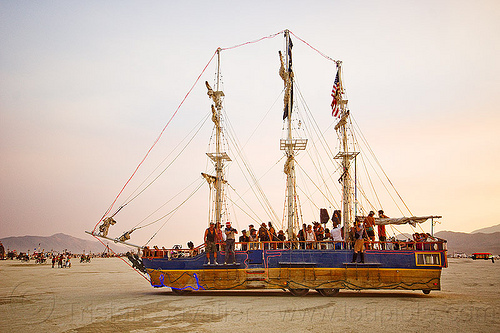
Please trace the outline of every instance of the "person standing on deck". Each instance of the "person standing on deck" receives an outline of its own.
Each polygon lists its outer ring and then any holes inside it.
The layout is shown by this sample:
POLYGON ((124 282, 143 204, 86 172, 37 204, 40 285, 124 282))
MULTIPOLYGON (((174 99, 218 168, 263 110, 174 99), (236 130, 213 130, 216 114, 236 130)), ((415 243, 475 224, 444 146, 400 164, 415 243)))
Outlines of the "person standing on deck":
POLYGON ((336 221, 334 221, 334 226, 330 232, 331 238, 334 242, 334 249, 339 250, 337 249, 341 249, 342 245, 343 238, 342 237, 343 231, 341 225, 336 221))
POLYGON ((258 249, 258 244, 255 243, 258 242, 257 232, 256 229, 253 228, 253 225, 251 229, 250 228, 249 242, 251 243, 250 246, 250 250, 253 250, 258 249))
POLYGON ((359 221, 355 227, 355 240, 353 258, 351 262, 356 264, 357 260, 357 256, 359 252, 360 255, 360 262, 364 264, 364 234, 365 230, 364 223, 360 222, 359 221))
MULTIPOLYGON (((385 225, 378 225, 378 234, 380 245, 380 249, 385 250, 385 243, 387 239, 385 225)), ((379 218, 387 218, 389 217, 385 215, 383 210, 379 210, 378 212, 379 218)))
POLYGON ((225 249, 226 253, 225 258, 225 264, 235 264, 235 234, 238 233, 236 229, 232 228, 231 224, 232 223, 228 221, 226 224, 225 235, 226 233, 226 245, 225 249))
POLYGON ((308 225, 307 228, 306 233, 305 233, 307 249, 311 249, 315 248, 316 236, 313 229, 311 225, 308 225))
POLYGON ((368 215, 365 219, 364 221, 364 225, 366 229, 366 233, 369 238, 371 242, 371 245, 367 246, 370 248, 373 248, 373 243, 375 240, 375 234, 374 230, 375 224, 374 214, 376 214, 372 211, 370 211, 368 215))
POLYGON ((215 224, 211 221, 210 226, 210 227, 206 229, 204 237, 205 245, 205 249, 207 258, 207 262, 210 266, 211 263, 210 258, 210 254, 213 253, 214 259, 214 264, 217 265, 217 258, 216 239, 216 235, 215 224))
POLYGON ((250 237, 247 234, 246 230, 242 230, 242 236, 239 237, 239 243, 243 243, 240 246, 242 251, 247 251, 248 249, 248 242, 250 241, 250 237))
POLYGON ((283 249, 284 242, 286 241, 286 238, 284 233, 283 230, 280 230, 278 233, 277 238, 280 243, 278 243, 278 249, 283 249))
POLYGON ((305 240, 306 230, 307 228, 305 222, 302 226, 302 229, 299 230, 298 235, 298 239, 300 243, 299 245, 301 249, 305 249, 305 240))
POLYGON ((216 233, 216 247, 217 251, 223 251, 224 249, 224 243, 223 245, 224 240, 223 233, 221 227, 221 225, 218 221, 215 229, 216 233))
MULTIPOLYGON (((278 237, 277 239, 277 234, 271 222, 269 220, 268 224, 269 228, 270 241, 276 242, 274 241, 279 241, 278 237)), ((276 243, 272 243, 272 248, 275 249, 276 249, 276 243)))
MULTIPOLYGON (((260 228, 259 229, 258 233, 259 241, 262 242, 269 242, 270 240, 270 235, 265 223, 262 223, 260 228)), ((269 243, 264 243, 263 245, 263 249, 268 249, 269 247, 269 243)))

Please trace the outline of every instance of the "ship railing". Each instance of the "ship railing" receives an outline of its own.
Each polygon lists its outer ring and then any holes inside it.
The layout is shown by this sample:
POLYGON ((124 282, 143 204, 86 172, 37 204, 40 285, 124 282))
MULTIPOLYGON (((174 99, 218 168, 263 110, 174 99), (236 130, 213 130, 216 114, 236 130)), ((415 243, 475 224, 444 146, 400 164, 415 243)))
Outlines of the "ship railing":
POLYGON ((147 248, 147 247, 143 249, 143 257, 154 258, 162 258, 171 259, 178 258, 191 257, 195 256, 204 251, 205 244, 199 246, 191 249, 189 248, 182 249, 184 248, 177 247, 169 249, 163 248, 162 249, 156 248, 147 248))
MULTIPOLYGON (((259 250, 279 250, 283 249, 290 250, 302 249, 323 250, 345 250, 354 248, 354 242, 336 241, 275 241, 237 242, 235 247, 236 251, 259 250)), ((423 242, 407 241, 365 241, 365 249, 369 250, 390 251, 395 251, 399 250, 406 251, 440 251, 447 250, 447 243, 444 241, 427 241, 423 242)), ((196 248, 190 249, 175 248, 169 249, 147 248, 143 249, 143 256, 150 258, 165 258, 170 259, 192 257, 204 252, 206 246, 202 244, 196 248)), ((216 243, 217 251, 225 251, 225 242, 216 243)))

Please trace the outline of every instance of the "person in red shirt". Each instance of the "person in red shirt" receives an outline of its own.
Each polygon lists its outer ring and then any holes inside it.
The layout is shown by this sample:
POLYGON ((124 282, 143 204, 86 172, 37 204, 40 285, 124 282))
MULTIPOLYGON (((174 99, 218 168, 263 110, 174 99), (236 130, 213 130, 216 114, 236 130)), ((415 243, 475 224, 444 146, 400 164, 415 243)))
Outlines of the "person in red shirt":
POLYGON ((369 246, 369 248, 373 248, 373 243, 375 240, 375 233, 374 231, 375 221, 374 217, 373 217, 375 213, 372 211, 370 211, 368 215, 365 219, 364 222, 366 233, 372 243, 369 246))
MULTIPOLYGON (((385 250, 385 243, 387 239, 385 225, 378 225, 378 235, 380 243, 380 246, 382 250, 385 250)), ((384 215, 383 209, 378 211, 379 218, 388 218, 388 216, 384 215)))

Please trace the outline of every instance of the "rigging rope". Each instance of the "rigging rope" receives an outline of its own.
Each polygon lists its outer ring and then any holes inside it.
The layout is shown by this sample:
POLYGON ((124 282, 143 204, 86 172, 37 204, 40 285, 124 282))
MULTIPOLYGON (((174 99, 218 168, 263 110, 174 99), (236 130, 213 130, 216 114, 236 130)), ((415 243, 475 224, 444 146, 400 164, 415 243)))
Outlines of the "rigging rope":
MULTIPOLYGON (((411 211, 399 193, 396 189, 392 182, 389 178, 385 171, 382 167, 380 163, 374 153, 361 131, 360 130, 361 137, 375 161, 383 173, 387 180, 406 208, 410 214, 411 215, 413 215, 411 211)), ((359 127, 354 118, 350 117, 352 118, 358 129, 359 127)))
POLYGON ((177 197, 183 192, 197 182, 201 181, 202 185, 205 182, 204 179, 199 180, 201 179, 198 178, 175 195, 167 201, 145 218, 133 227, 135 230, 143 228, 158 222, 162 219, 161 218, 152 222, 146 224, 142 226, 138 226, 142 223, 170 202, 177 197))
POLYGON ((284 32, 284 30, 281 31, 277 33, 273 34, 272 34, 268 36, 262 37, 258 39, 233 46, 229 47, 221 48, 219 48, 221 51, 234 49, 243 46, 259 42, 266 39, 271 39, 284 32))
MULTIPOLYGON (((168 213, 156 220, 151 223, 151 224, 159 221, 165 218, 171 214, 173 214, 191 198, 202 186, 205 182, 201 182, 199 186, 182 202, 168 213)), ((167 219, 153 235, 145 244, 144 246, 146 246, 158 233, 166 224, 170 219, 173 215, 168 219, 167 219)))
POLYGON ((247 161, 242 149, 239 144, 237 137, 234 133, 234 128, 227 118, 228 128, 228 137, 233 143, 236 148, 236 153, 235 160, 240 168, 242 170, 238 157, 239 157, 252 181, 251 183, 243 172, 243 175, 253 192, 257 199, 265 210, 271 220, 280 221, 265 193, 260 185, 259 181, 250 167, 247 161), (256 188, 257 194, 255 191, 256 188))
POLYGON ((114 200, 111 205, 94 227, 93 232, 94 233, 100 223, 112 209, 114 205, 125 189, 137 172, 158 142, 167 128, 170 124, 187 98, 190 94, 207 68, 214 58, 217 53, 218 52, 214 52, 212 56, 199 75, 187 93, 184 97, 181 102, 164 127, 154 142, 145 155, 132 174, 126 182, 114 200))
POLYGON ((318 53, 325 58, 330 61, 337 62, 337 61, 326 55, 317 49, 315 48, 304 40, 299 37, 296 35, 291 31, 289 31, 292 35, 305 44, 318 53))
MULTIPOLYGON (((156 177, 146 186, 133 197, 131 198, 132 194, 135 193, 140 186, 142 186, 149 177, 157 170, 159 166, 152 171, 151 173, 127 199, 126 203, 123 205, 127 205, 135 199, 154 183, 177 159, 184 151, 194 139, 199 132, 201 130, 207 119, 209 119, 209 115, 208 112, 206 116, 201 122, 201 124, 195 133, 182 149, 179 152, 174 158, 156 177)), ((170 155, 170 154, 159 164, 161 165, 170 155)), ((176 146, 172 152, 181 144, 179 143, 180 144, 176 146)))

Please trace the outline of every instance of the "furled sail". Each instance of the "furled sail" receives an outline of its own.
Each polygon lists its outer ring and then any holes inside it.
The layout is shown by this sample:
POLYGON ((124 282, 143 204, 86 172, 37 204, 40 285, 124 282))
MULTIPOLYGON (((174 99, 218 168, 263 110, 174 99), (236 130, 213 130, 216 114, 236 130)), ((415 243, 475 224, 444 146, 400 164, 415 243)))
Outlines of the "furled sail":
POLYGON ((431 216, 417 217, 413 216, 413 217, 388 218, 375 218, 375 224, 378 225, 389 225, 394 224, 399 225, 406 224, 410 224, 415 227, 417 223, 422 223, 432 218, 441 218, 441 216, 431 216))

